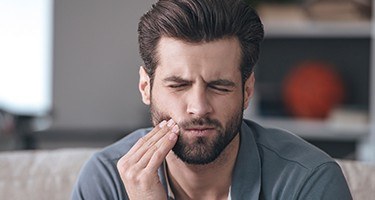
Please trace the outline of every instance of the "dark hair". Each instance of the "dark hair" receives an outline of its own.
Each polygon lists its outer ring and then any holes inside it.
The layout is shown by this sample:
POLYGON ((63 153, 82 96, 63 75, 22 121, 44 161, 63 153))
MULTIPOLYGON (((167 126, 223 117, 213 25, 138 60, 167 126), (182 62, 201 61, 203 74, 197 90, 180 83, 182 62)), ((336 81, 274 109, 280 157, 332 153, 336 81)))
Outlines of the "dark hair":
POLYGON ((243 83, 249 77, 258 59, 259 55, 260 42, 263 40, 264 33, 262 24, 256 12, 247 4, 242 0, 160 0, 152 6, 150 10, 141 17, 138 27, 139 51, 145 65, 145 69, 152 81, 156 67, 158 63, 157 51, 158 42, 162 36, 174 38, 184 41, 193 43, 208 42, 229 37, 238 37, 242 51, 241 71, 243 83))

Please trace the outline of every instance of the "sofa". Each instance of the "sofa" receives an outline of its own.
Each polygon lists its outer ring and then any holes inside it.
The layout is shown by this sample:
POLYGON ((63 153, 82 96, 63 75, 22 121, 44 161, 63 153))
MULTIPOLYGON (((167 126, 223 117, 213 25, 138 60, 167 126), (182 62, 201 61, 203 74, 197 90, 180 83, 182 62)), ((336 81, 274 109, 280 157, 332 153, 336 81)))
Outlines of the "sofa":
POLYGON ((70 199, 70 194, 75 181, 80 169, 85 162, 97 149, 78 149, 39 150, 27 151, 18 151, 0 152, 0 199, 9 200, 65 200, 70 199))
MULTIPOLYGON (((22 200, 26 199, 31 200, 63 200, 70 199, 70 194, 80 169, 87 159, 98 149, 90 148, 72 148, 68 149, 48 150, 18 151, 0 152, 0 199, 9 200, 22 200)), ((372 165, 356 161, 342 160, 337 160, 343 170, 346 177, 354 199, 363 200, 375 199, 375 165, 372 165)))

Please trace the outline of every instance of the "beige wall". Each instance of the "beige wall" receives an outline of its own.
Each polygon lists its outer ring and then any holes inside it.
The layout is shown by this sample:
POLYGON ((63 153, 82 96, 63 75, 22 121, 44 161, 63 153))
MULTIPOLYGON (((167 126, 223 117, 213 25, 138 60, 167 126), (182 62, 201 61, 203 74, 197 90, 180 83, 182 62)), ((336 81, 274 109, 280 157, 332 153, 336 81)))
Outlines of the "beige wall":
POLYGON ((149 124, 148 108, 141 103, 140 95, 137 88, 138 76, 138 69, 142 62, 138 56, 137 35, 137 24, 140 17, 151 5, 155 1, 147 0, 55 0, 54 27, 54 89, 53 93, 54 119, 52 129, 68 129, 123 128, 130 129, 149 124))

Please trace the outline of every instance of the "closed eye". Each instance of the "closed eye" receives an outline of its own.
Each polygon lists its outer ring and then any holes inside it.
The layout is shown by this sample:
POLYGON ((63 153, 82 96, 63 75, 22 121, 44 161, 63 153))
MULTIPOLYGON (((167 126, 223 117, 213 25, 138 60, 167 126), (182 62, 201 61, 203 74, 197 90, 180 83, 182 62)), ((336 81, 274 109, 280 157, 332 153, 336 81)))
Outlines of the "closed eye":
POLYGON ((233 91, 231 90, 230 89, 218 86, 210 85, 212 86, 208 86, 211 88, 218 91, 223 92, 229 92, 233 91))
POLYGON ((173 85, 168 85, 168 87, 173 88, 179 88, 186 87, 189 85, 187 84, 171 84, 173 85))
POLYGON ((192 84, 192 82, 187 80, 184 80, 183 78, 176 76, 170 76, 172 77, 168 77, 163 80, 163 82, 165 82, 167 87, 174 89, 180 89, 188 86, 192 84))
POLYGON ((217 79, 219 80, 211 81, 208 85, 209 87, 217 91, 222 92, 232 92, 236 85, 235 83, 229 80, 223 79, 217 79))

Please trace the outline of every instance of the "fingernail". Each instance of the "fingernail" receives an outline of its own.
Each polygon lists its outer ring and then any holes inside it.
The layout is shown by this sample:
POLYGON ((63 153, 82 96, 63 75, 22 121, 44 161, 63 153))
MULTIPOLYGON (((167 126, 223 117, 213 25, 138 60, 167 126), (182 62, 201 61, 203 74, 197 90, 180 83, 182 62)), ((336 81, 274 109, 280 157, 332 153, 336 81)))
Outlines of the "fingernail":
POLYGON ((170 133, 169 136, 169 140, 172 140, 170 141, 176 140, 177 136, 175 133, 170 133))
POLYGON ((167 122, 164 120, 159 124, 160 129, 161 128, 165 126, 167 122))
POLYGON ((167 126, 169 127, 173 127, 172 126, 174 123, 173 119, 171 118, 168 122, 167 126))
POLYGON ((178 134, 179 130, 179 129, 178 125, 175 125, 172 129, 171 131, 176 134, 178 134))

